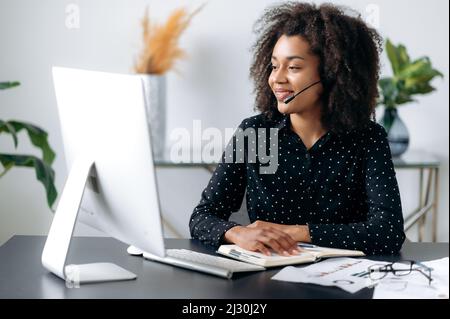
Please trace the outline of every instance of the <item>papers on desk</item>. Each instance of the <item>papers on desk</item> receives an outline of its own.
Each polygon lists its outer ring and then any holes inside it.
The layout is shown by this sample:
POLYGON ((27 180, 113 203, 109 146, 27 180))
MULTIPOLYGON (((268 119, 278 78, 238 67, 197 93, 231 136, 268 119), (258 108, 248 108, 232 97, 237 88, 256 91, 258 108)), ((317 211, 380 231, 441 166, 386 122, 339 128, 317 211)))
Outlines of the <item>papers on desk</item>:
POLYGON ((444 258, 427 262, 422 262, 425 266, 432 268, 431 276, 433 280, 429 286, 428 281, 419 273, 414 272, 409 275, 402 277, 398 277, 389 275, 383 279, 376 285, 373 297, 375 299, 436 299, 438 298, 449 299, 449 257, 444 258))
POLYGON ((447 256, 446 258, 422 263, 433 269, 431 274, 433 279, 431 285, 428 285, 428 281, 422 274, 414 272, 408 275, 401 277, 390 275, 379 281, 375 282, 368 278, 367 269, 372 265, 388 264, 388 262, 382 262, 359 258, 337 258, 329 259, 304 267, 287 266, 270 279, 293 282, 310 283, 326 286, 336 286, 350 293, 354 293, 365 287, 375 287, 373 298, 382 299, 399 298, 403 299, 418 298, 422 299, 429 298, 449 298, 449 260, 447 256))
MULTIPOLYGON (((372 283, 368 277, 367 268, 376 262, 367 259, 347 258, 334 258, 332 259, 328 259, 303 268, 290 266, 284 268, 274 276, 271 279, 284 281, 310 283, 327 286, 336 286, 351 293, 355 293, 361 289, 370 286, 372 283)), ((380 262, 375 263, 380 264, 380 262)))

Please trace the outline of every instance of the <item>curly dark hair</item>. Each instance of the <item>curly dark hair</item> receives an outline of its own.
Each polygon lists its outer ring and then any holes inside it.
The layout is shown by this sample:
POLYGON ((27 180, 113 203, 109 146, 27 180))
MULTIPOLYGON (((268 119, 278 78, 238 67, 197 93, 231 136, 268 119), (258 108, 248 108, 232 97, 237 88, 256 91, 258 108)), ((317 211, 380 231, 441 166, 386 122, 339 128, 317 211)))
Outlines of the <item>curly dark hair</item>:
POLYGON ((322 124, 328 129, 336 132, 361 128, 369 123, 375 117, 375 110, 378 93, 377 85, 379 77, 379 54, 381 53, 383 40, 376 30, 370 27, 364 22, 359 14, 349 8, 327 4, 317 6, 313 4, 294 2, 288 2, 283 4, 268 8, 256 22, 253 30, 257 36, 257 41, 251 48, 254 53, 253 59, 250 69, 250 78, 255 82, 254 93, 256 93, 255 109, 272 119, 281 115, 277 108, 276 99, 268 84, 268 79, 271 72, 271 58, 274 46, 282 35, 290 36, 299 35, 309 42, 311 53, 319 57, 320 62, 318 71, 324 88, 322 96, 322 124))

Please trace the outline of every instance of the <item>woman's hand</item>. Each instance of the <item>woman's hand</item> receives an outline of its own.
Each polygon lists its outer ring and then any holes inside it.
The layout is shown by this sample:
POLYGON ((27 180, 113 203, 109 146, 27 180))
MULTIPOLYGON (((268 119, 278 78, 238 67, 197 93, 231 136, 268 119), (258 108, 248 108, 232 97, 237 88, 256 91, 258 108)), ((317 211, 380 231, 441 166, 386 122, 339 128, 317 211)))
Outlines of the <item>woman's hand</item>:
POLYGON ((245 249, 252 251, 258 251, 266 255, 271 255, 270 248, 278 254, 286 256, 298 254, 300 251, 295 240, 290 235, 283 231, 282 231, 280 227, 274 226, 275 224, 258 221, 245 227, 241 226, 236 226, 227 231, 224 236, 226 241, 233 243, 245 249))
POLYGON ((309 229, 307 225, 291 225, 279 224, 263 221, 258 220, 253 223, 247 226, 253 228, 264 228, 271 227, 279 230, 289 235, 297 242, 312 242, 309 233, 309 229))

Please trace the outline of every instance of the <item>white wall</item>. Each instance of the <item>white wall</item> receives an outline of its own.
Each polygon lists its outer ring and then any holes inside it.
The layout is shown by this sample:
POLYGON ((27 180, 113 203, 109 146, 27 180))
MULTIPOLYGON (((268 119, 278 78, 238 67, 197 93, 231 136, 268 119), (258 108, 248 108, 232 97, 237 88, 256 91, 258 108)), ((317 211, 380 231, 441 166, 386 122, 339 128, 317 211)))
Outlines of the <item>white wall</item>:
MULTIPOLYGON (((0 118, 28 120, 49 131, 50 141, 58 156, 55 163, 57 189, 61 192, 67 173, 65 164, 50 70, 52 65, 86 68, 112 72, 131 72, 133 61, 140 47, 140 21, 146 4, 150 5, 151 18, 163 22, 173 9, 184 5, 193 10, 204 1, 82 0, 0 0, 0 80, 18 80, 22 82, 21 88, 0 92, 0 118), (68 29, 65 25, 67 4, 77 4, 80 9, 80 29, 68 29)), ((181 45, 189 55, 188 59, 177 64, 182 76, 170 72, 168 76, 168 132, 177 127, 192 128, 192 120, 201 118, 203 127, 216 127, 220 129, 237 126, 243 118, 253 115, 253 102, 252 87, 248 77, 248 68, 251 57, 249 49, 253 41, 252 24, 272 0, 251 0, 239 1, 211 0, 195 18, 181 40, 181 45)), ((448 2, 444 0, 402 0, 352 1, 338 1, 350 6, 366 15, 365 8, 372 2, 380 7, 380 32, 394 41, 405 44, 413 58, 428 54, 436 68, 444 73, 446 79, 433 82, 438 92, 419 98, 419 102, 401 108, 400 113, 411 132, 411 149, 420 149, 435 153, 443 163, 440 173, 439 228, 438 239, 446 242, 449 238, 448 224, 449 146, 448 98, 449 58, 448 35, 449 23, 448 2)), ((46 205, 43 187, 35 180, 34 171, 26 169, 14 169, 0 180, 0 244, 15 234, 46 234, 53 216, 46 205)), ((188 236, 187 224, 189 216, 209 178, 209 174, 204 170, 163 169, 158 172, 164 214, 184 236, 188 236), (175 195, 179 200, 172 200, 175 195)), ((416 175, 402 172, 398 175, 405 212, 415 207, 416 200, 416 175)), ((10 136, 0 136, 0 150, 13 151, 10 136)), ((23 135, 18 152, 37 153, 23 135)), ((390 74, 388 60, 383 55, 383 74, 390 74)), ((91 233, 81 229, 79 234, 91 233)))

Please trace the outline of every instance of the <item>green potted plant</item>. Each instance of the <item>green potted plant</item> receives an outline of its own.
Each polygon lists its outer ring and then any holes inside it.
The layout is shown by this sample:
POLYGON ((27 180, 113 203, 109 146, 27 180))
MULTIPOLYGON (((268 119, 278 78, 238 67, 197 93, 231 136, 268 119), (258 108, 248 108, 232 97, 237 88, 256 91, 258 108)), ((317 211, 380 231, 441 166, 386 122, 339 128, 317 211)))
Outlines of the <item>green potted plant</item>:
POLYGON ((381 78, 378 83, 380 95, 378 101, 378 105, 384 105, 385 111, 383 116, 381 122, 387 133, 392 156, 399 156, 407 150, 409 143, 409 134, 407 128, 398 115, 397 109, 400 105, 415 101, 413 95, 426 94, 436 90, 430 83, 434 77, 438 76, 443 77, 442 73, 432 67, 429 57, 425 56, 412 61, 411 60, 404 45, 400 44, 395 47, 388 38, 385 47, 393 72, 393 76, 381 78))
MULTIPOLYGON (((35 171, 37 179, 43 184, 45 188, 48 206, 52 209, 52 206, 56 199, 57 195, 57 191, 54 184, 55 173, 51 166, 56 155, 49 145, 47 137, 48 135, 45 131, 38 127, 29 123, 14 120, 6 121, 0 119, 0 134, 5 133, 11 135, 16 149, 18 145, 18 133, 23 130, 27 132, 32 144, 42 151, 42 158, 33 155, 21 154, 8 154, 0 151, 0 162, 3 169, 0 172, 0 178, 4 176, 10 169, 16 166, 27 167, 33 167, 35 171)), ((11 88, 21 84, 18 82, 0 82, 0 90, 11 88)))

